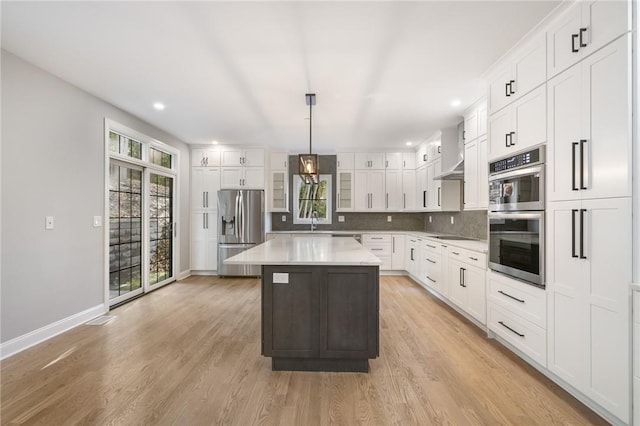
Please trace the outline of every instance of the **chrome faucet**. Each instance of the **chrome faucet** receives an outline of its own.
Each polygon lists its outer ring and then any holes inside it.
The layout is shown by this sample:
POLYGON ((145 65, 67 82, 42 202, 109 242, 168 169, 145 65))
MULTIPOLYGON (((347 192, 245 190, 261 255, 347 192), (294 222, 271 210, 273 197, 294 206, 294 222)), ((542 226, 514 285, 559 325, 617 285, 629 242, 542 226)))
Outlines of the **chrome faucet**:
POLYGON ((314 208, 311 213, 311 231, 312 231, 316 230, 317 226, 317 223, 314 223, 314 220, 317 221, 318 217, 317 211, 314 208))

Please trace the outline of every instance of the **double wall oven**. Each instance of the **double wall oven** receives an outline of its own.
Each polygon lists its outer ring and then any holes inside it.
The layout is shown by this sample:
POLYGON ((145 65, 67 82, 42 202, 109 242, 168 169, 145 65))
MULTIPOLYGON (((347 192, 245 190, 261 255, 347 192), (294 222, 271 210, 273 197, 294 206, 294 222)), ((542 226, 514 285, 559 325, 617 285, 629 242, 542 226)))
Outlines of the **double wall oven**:
POLYGON ((493 162, 489 163, 489 268, 530 284, 544 288, 545 283, 544 264, 544 240, 545 232, 544 228, 545 156, 545 146, 541 145, 493 162))

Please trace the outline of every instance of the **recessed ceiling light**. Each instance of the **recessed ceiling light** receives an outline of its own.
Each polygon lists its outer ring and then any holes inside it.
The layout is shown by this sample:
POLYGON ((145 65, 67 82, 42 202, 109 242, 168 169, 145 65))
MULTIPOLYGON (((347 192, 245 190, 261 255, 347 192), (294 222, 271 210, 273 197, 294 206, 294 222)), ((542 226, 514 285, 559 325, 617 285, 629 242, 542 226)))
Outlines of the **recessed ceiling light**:
POLYGON ((218 145, 218 141, 217 140, 213 140, 212 142, 211 140, 211 144, 216 145, 218 145))
POLYGON ((451 106, 453 107, 457 107, 461 105, 461 101, 459 99, 455 99, 451 101, 451 106))
POLYGON ((165 109, 165 105, 163 103, 159 102, 155 102, 153 105, 153 107, 157 110, 161 111, 165 109))
POLYGON ((407 141, 405 144, 408 146, 411 146, 412 144, 412 142, 411 141, 407 141))

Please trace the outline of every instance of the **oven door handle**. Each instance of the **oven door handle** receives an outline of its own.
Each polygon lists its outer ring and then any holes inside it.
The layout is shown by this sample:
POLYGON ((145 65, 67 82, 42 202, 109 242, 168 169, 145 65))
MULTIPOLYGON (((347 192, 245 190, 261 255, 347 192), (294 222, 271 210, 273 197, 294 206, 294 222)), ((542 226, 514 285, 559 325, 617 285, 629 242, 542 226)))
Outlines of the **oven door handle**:
POLYGON ((529 167, 522 169, 513 170, 505 172, 502 172, 490 175, 489 182, 492 182, 498 180, 502 180, 506 178, 523 176, 524 175, 528 175, 538 173, 542 173, 544 165, 537 165, 535 166, 529 167))
POLYGON ((542 221, 544 218, 544 212, 540 211, 536 212, 532 211, 533 212, 525 212, 527 213, 519 212, 489 212, 488 217, 490 219, 538 219, 542 221))

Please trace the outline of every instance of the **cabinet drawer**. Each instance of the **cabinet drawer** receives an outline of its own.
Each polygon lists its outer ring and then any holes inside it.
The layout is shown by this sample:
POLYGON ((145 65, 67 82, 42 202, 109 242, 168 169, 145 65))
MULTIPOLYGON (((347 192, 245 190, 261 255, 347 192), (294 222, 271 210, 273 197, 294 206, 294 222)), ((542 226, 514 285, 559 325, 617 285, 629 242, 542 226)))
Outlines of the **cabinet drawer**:
POLYGON ((372 253, 378 257, 385 256, 391 256, 391 249, 390 245, 386 244, 376 244, 366 243, 362 245, 371 251, 372 251, 372 253))
POLYGON ((369 243, 391 243, 392 237, 392 235, 388 234, 389 235, 373 234, 365 234, 363 235, 362 236, 362 240, 364 244, 369 243))
POLYGON ((490 301, 535 324, 543 329, 547 329, 546 322, 547 315, 546 298, 546 291, 490 272, 489 277, 489 297, 490 301))
POLYGON ((508 342, 541 365, 546 367, 546 330, 543 329, 490 302, 488 305, 488 327, 492 331, 508 342))
POLYGON ((424 248, 427 253, 441 254, 443 250, 443 246, 439 243, 428 240, 426 240, 424 244, 424 248))
POLYGON ((425 253, 425 264, 426 278, 433 283, 441 281, 442 269, 442 256, 438 254, 429 253, 425 253))
POLYGON ((487 263, 486 254, 456 247, 449 247, 449 257, 486 270, 487 268, 487 263))

